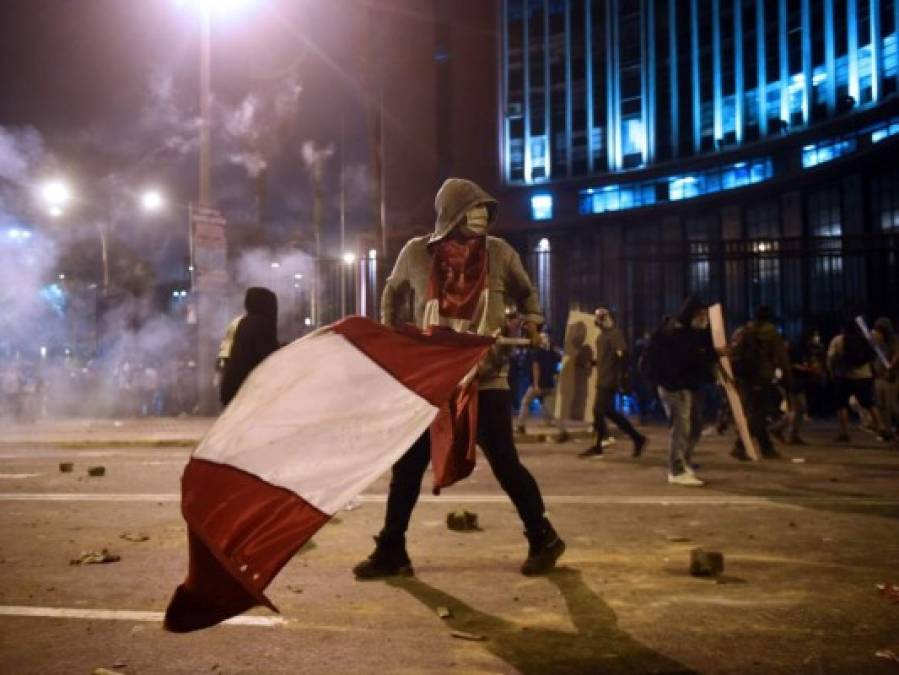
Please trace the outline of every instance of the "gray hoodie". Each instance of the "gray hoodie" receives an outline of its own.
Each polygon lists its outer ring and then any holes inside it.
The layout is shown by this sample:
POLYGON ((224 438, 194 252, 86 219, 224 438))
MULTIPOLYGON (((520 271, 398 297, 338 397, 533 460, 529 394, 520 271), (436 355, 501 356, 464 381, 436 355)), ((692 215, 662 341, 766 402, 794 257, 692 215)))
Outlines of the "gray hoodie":
MULTIPOLYGON (((433 258, 429 245, 443 238, 464 221, 466 212, 475 206, 484 205, 488 207, 490 226, 494 223, 496 215, 496 200, 474 183, 463 179, 451 178, 446 181, 438 192, 435 201, 437 216, 434 233, 410 239, 400 252, 393 270, 387 279, 381 300, 381 323, 397 326, 409 321, 422 328, 429 277, 433 258)), ((488 300, 486 321, 488 335, 505 326, 505 308, 511 304, 516 306, 523 320, 539 325, 543 323, 536 291, 529 278, 516 251, 505 240, 487 235, 488 267, 488 300)), ((494 348, 479 366, 479 388, 484 389, 508 389, 508 362, 506 350, 494 348)))

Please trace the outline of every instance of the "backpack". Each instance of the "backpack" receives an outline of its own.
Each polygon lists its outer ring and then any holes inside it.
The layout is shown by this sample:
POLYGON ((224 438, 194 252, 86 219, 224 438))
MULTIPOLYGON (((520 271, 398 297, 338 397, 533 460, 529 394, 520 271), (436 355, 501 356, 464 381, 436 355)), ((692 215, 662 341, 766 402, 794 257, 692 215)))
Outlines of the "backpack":
POLYGON ((853 369, 861 367, 871 362, 874 357, 874 352, 866 338, 856 330, 848 332, 844 337, 843 352, 843 360, 846 366, 853 369))
POLYGON ((741 379, 751 379, 759 376, 762 369, 764 355, 762 342, 757 332, 751 324, 747 324, 736 332, 733 337, 730 354, 731 363, 734 375, 741 379))

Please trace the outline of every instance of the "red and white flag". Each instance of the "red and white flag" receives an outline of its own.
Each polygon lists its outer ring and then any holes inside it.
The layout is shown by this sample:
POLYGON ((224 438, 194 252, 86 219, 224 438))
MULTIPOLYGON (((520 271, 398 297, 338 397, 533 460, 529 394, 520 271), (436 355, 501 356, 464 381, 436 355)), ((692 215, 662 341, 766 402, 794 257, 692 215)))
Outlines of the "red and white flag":
POLYGON ((394 330, 360 317, 351 317, 283 347, 255 368, 232 401, 195 449, 182 477, 182 513, 188 525, 190 564, 187 579, 177 588, 166 612, 165 625, 170 631, 183 632, 211 626, 260 604, 278 611, 262 591, 303 544, 337 512, 388 469, 434 421, 439 409, 447 404, 459 383, 481 359, 494 340, 438 328, 426 334, 414 329, 394 330))

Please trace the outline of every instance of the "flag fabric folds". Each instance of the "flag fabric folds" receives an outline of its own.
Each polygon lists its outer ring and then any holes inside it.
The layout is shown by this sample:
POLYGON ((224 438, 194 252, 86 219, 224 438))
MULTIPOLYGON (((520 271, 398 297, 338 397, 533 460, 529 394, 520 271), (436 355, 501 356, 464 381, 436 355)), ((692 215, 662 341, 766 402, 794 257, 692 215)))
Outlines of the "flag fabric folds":
POLYGON ((283 347, 254 369, 235 397, 195 449, 182 477, 182 513, 187 523, 190 561, 187 578, 176 590, 166 612, 165 625, 170 631, 183 632, 211 626, 260 604, 278 611, 263 591, 292 556, 326 521, 388 469, 433 422, 439 410, 446 407, 461 380, 473 369, 493 342, 491 338, 459 334, 441 327, 425 333, 410 327, 398 331, 360 317, 351 317, 283 347))

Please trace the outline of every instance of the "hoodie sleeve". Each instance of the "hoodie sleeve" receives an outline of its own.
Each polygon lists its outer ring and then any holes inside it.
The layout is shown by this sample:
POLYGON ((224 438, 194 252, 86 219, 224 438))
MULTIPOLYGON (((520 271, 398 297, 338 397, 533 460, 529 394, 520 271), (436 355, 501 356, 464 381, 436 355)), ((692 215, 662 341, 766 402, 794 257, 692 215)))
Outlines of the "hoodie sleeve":
POLYGON ((408 266, 412 241, 408 241, 398 255, 393 269, 387 279, 381 297, 381 323, 388 326, 394 326, 397 312, 397 298, 400 288, 409 281, 408 266))
POLYGON ((519 255, 515 250, 509 247, 508 278, 511 294, 517 304, 519 312, 523 319, 539 326, 544 323, 544 318, 541 312, 537 292, 524 268, 519 255))

